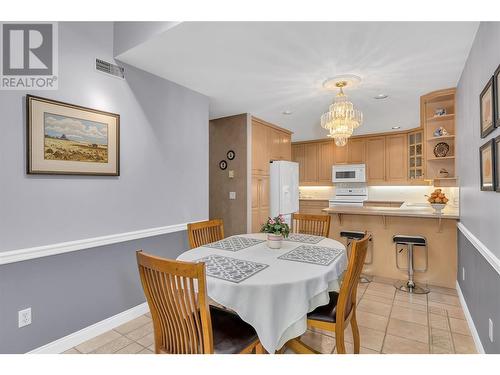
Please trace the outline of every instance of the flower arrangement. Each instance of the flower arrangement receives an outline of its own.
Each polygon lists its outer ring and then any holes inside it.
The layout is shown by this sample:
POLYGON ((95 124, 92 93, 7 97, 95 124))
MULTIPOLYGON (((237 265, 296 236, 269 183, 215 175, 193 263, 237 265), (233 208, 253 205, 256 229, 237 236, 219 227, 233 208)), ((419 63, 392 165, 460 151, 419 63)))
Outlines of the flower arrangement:
POLYGON ((429 196, 426 195, 428 202, 432 204, 446 204, 448 201, 448 199, 442 191, 441 189, 435 189, 433 193, 429 196))
POLYGON ((285 221, 284 216, 280 214, 279 216, 273 218, 269 217, 266 223, 261 227, 261 232, 275 235, 279 236, 283 236, 284 238, 288 237, 289 233, 290 233, 290 229, 288 225, 285 221))

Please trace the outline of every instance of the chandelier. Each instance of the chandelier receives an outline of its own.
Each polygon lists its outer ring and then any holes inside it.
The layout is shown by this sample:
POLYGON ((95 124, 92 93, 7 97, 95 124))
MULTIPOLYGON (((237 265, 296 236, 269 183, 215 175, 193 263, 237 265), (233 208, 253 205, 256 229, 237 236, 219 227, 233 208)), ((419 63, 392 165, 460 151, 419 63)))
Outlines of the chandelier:
POLYGON ((362 112, 355 108, 353 104, 343 92, 343 88, 347 85, 347 81, 340 81, 335 83, 335 86, 339 88, 340 90, 333 103, 329 106, 329 110, 321 116, 321 126, 329 131, 328 137, 334 138, 336 146, 344 146, 347 144, 348 138, 352 136, 354 130, 362 124, 363 118, 362 112))

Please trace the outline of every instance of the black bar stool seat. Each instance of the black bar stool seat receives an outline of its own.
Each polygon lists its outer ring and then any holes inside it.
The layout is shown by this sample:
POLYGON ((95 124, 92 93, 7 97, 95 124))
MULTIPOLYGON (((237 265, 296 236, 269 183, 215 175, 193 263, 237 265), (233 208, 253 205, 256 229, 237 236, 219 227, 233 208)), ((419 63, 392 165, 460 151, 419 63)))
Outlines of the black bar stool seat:
POLYGON ((393 241, 396 246, 396 266, 398 269, 407 270, 408 279, 405 281, 398 281, 393 285, 398 289, 409 293, 422 294, 429 293, 429 289, 417 284, 414 280, 414 272, 426 272, 428 265, 428 255, 427 242, 425 237, 417 235, 407 235, 397 234, 393 236, 393 241), (425 247, 425 252, 426 260, 424 269, 416 269, 414 266, 414 246, 425 247), (398 245, 406 246, 407 250, 407 260, 408 266, 406 269, 399 266, 398 259, 398 253, 405 249, 398 250, 398 245))

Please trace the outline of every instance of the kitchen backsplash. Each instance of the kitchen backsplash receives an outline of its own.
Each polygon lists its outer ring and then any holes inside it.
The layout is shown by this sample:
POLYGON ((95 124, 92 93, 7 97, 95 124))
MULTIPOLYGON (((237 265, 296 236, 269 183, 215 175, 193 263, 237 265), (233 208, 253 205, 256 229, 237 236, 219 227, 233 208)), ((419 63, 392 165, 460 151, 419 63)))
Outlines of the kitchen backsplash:
MULTIPOLYGON (((414 203, 423 203, 427 201, 425 195, 429 195, 435 188, 432 186, 370 186, 368 189, 368 200, 389 201, 402 201, 414 203)), ((300 198, 305 199, 331 199, 335 194, 335 187, 325 186, 299 186, 300 198)), ((459 187, 448 187, 446 188, 441 188, 449 199, 449 204, 452 206, 458 207, 459 197, 459 187)))

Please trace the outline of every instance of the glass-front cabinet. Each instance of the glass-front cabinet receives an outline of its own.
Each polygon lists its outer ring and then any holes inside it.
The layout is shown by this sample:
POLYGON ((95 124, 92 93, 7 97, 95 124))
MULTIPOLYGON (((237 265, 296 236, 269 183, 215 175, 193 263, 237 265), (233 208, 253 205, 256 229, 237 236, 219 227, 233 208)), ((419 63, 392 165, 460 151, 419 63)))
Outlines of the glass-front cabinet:
POLYGON ((412 180, 424 179, 423 147, 423 131, 416 131, 408 134, 408 144, 409 150, 408 167, 409 179, 412 180))

